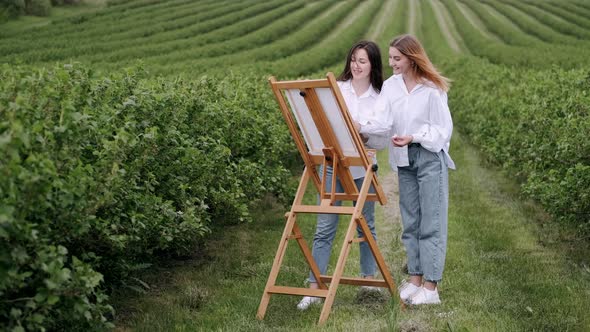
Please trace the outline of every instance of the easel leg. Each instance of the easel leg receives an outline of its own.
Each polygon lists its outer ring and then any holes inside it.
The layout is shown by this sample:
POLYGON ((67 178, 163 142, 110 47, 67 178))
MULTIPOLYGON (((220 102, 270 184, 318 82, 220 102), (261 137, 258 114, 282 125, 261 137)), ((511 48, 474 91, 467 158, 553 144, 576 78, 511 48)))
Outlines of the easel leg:
POLYGON ((355 222, 351 221, 347 230, 341 251, 335 269, 330 285, 328 289, 328 293, 319 318, 318 325, 322 325, 327 320, 331 310, 337 289, 339 285, 340 280, 343 274, 346 261, 354 238, 355 230, 355 222))
POLYGON ((310 267, 312 273, 320 289, 327 289, 326 284, 322 281, 321 281, 319 268, 311 253, 307 244, 303 237, 297 224, 295 224, 293 229, 293 233, 302 252, 307 262, 310 267))
MULTIPOLYGON (((296 214, 292 209, 288 215, 287 220, 279 245, 279 247, 275 256, 271 270, 257 313, 257 318, 261 320, 264 318, 268 304, 269 304, 271 294, 269 293, 269 289, 274 286, 286 251, 288 240, 295 226, 299 229, 296 225, 296 214)), ((293 206, 301 204, 310 176, 310 172, 305 167, 294 199, 293 206)))
POLYGON ((276 281, 286 250, 288 242, 288 238, 291 234, 296 220, 296 214, 292 212, 289 215, 286 226, 283 233, 271 270, 257 313, 257 317, 260 321, 264 318, 268 304, 269 304, 271 294, 268 292, 270 288, 275 285, 276 281))
POLYGON ((371 234, 370 230, 363 215, 359 218, 355 220, 360 227, 365 235, 365 239, 368 243, 369 247, 375 258, 375 260, 384 279, 392 296, 396 296, 397 292, 395 284, 388 269, 382 256, 375 240, 371 234))
MULTIPOLYGON (((364 236, 379 268, 392 296, 397 296, 397 291, 392 277, 378 248, 376 241, 371 235, 369 228, 363 215, 359 213, 364 205, 371 183, 370 179, 373 179, 375 175, 372 171, 372 169, 367 169, 367 172, 365 176, 365 180, 360 191, 359 198, 355 207, 355 214, 353 218, 356 224, 360 226, 365 236, 364 236)), ((400 302, 402 309, 406 308, 404 303, 400 298, 400 302)))

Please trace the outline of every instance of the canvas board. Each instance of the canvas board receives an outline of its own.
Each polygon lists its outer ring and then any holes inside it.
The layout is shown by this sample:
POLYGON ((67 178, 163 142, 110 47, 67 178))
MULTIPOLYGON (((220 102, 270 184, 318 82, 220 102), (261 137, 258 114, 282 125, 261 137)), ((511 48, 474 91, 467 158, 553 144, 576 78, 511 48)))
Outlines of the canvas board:
MULTIPOLYGON (((333 129, 339 144, 345 157, 357 157, 360 155, 354 143, 353 139, 347 126, 342 112, 338 106, 335 96, 330 88, 314 88, 317 95, 328 120, 333 129)), ((300 89, 286 89, 285 93, 292 111, 300 129, 309 152, 312 155, 323 155, 322 149, 326 147, 304 99, 300 94, 300 89)))

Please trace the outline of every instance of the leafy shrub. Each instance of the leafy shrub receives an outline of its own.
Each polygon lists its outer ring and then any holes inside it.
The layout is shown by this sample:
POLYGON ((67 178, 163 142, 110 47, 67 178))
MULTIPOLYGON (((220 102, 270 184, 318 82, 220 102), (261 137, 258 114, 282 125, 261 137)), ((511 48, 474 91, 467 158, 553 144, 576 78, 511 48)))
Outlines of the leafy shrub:
POLYGON ((5 16, 10 17, 8 18, 13 18, 24 14, 25 10, 25 0, 0 0, 0 16, 2 16, 1 13, 3 12, 5 16))
POLYGON ((27 15, 40 16, 47 16, 50 14, 51 8, 51 1, 49 0, 25 0, 25 12, 27 15))
POLYGON ((132 271, 161 255, 186 254, 209 232, 211 226, 249 220, 248 207, 268 191, 284 198, 289 175, 282 163, 292 157, 293 146, 265 81, 233 77, 217 82, 204 78, 196 82, 149 80, 143 78, 143 71, 132 70, 102 78, 93 78, 90 70, 77 66, 38 71, 4 66, 0 73, 0 237, 5 244, 0 249, 0 327, 12 329, 84 330, 109 326, 107 319, 113 309, 107 304, 109 287, 127 279, 132 271))
POLYGON ((71 5, 74 5, 80 3, 80 0, 51 0, 52 7, 53 6, 71 5))
POLYGON ((558 219, 578 225, 583 233, 590 235, 590 142, 587 137, 590 130, 590 74, 587 69, 565 70, 556 67, 546 70, 519 69, 493 65, 486 61, 472 58, 464 58, 448 66, 449 76, 462 78, 455 81, 449 98, 456 123, 483 151, 489 160, 501 166, 523 183, 523 192, 542 203, 544 207, 558 219))
MULTIPOLYGON (((455 25, 459 27, 458 32, 471 54, 484 58, 495 64, 513 66, 517 68, 535 68, 541 70, 547 69, 547 59, 551 59, 550 63, 559 64, 560 68, 569 69, 579 68, 581 64, 588 65, 590 49, 585 41, 577 45, 563 42, 559 44, 560 52, 555 52, 555 44, 544 43, 523 33, 519 33, 493 15, 489 15, 483 6, 476 1, 470 0, 461 2, 470 7, 482 21, 486 29, 501 38, 502 42, 496 41, 485 36, 472 24, 459 8, 460 2, 451 0, 442 0, 453 20, 455 25)), ((543 4, 536 0, 535 4, 543 4)))

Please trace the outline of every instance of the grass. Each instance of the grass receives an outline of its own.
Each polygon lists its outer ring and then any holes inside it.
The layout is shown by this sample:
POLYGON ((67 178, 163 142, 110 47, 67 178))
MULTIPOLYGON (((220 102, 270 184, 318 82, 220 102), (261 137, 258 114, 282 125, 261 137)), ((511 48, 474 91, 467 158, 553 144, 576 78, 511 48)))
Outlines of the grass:
MULTIPOLYGON (((302 313, 295 308, 300 297, 273 295, 264 321, 258 321, 255 317, 258 306, 284 225, 283 216, 287 209, 277 205, 271 197, 258 206, 254 223, 228 227, 222 232, 218 232, 207 242, 205 250, 206 257, 161 267, 153 273, 141 277, 154 286, 145 296, 119 294, 116 299, 119 309, 118 324, 121 330, 176 330, 180 331, 207 330, 288 330, 314 327, 319 317, 320 306, 302 313)), ((344 285, 339 288, 330 319, 324 328, 328 330, 341 330, 351 328, 350 324, 358 329, 367 326, 382 330, 387 323, 379 319, 390 313, 397 303, 390 303, 388 296, 359 297, 356 288, 344 285)), ((303 287, 308 273, 302 256, 296 244, 291 241, 276 284, 303 287)), ((304 215, 297 219, 307 241, 311 244, 315 227, 315 215, 304 215)), ((358 275, 358 246, 353 246, 344 275, 358 275)), ((346 227, 346 220, 339 228, 330 266, 334 267, 346 227)), ((315 194, 311 189, 306 196, 306 202, 315 202, 315 194)), ((378 210, 377 217, 382 220, 382 210, 378 210)))
MULTIPOLYGON (((228 227, 214 234, 198 259, 167 263, 140 277, 152 286, 145 295, 123 292, 114 297, 118 314, 116 322, 119 330, 155 331, 160 330, 189 331, 209 330, 226 331, 282 331, 314 329, 320 331, 366 330, 437 331, 582 331, 590 329, 590 318, 586 315, 590 304, 590 272, 587 268, 587 259, 579 249, 574 257, 568 245, 562 245, 554 231, 540 227, 547 217, 533 204, 519 198, 516 185, 500 173, 483 167, 474 149, 468 145, 460 135, 455 135, 451 152, 459 169, 450 173, 449 245, 444 280, 440 286, 442 305, 400 310, 396 299, 385 296, 367 299, 359 296, 356 287, 343 285, 339 287, 331 315, 324 327, 316 327, 320 306, 301 313, 295 308, 299 297, 273 295, 265 319, 259 322, 255 316, 283 227, 282 217, 286 209, 269 198, 257 206, 255 223, 228 227)), ((402 279, 401 268, 405 260, 399 237, 400 223, 382 208, 377 208, 377 221, 379 244, 397 283, 402 279)), ((296 243, 290 243, 278 281, 280 285, 302 286, 308 272, 296 243)), ((306 239, 311 242, 315 225, 314 215, 298 220, 306 239)), ((348 261, 345 276, 358 274, 358 246, 354 246, 348 261)), ((384 155, 379 155, 383 180, 395 175, 388 172, 384 155)), ((338 253, 345 227, 341 225, 333 252, 338 253)), ((315 195, 309 191, 306 200, 315 201, 315 195)))

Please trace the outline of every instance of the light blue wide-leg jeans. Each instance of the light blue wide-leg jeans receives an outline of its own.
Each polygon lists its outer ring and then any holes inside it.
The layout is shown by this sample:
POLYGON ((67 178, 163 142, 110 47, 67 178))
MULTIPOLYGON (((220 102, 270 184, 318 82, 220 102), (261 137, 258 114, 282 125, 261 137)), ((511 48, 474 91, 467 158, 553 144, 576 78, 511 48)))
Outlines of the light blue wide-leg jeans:
MULTIPOLYGON (((318 265, 321 274, 326 274, 327 268, 330 258, 333 241, 335 237, 338 225, 339 216, 335 214, 318 214, 316 230, 314 237, 312 249, 312 255, 318 265)), ((375 259, 366 242, 360 242, 360 258, 361 276, 375 276, 376 264, 375 259)), ((368 226, 375 240, 377 239, 375 228, 375 201, 366 201, 362 211, 368 226)), ((328 166, 327 170, 325 188, 330 190, 333 179, 333 170, 328 166)), ((362 186, 364 178, 355 179, 355 183, 359 191, 362 186)), ((344 192, 341 183, 337 179, 336 186, 336 192, 344 192)), ((361 228, 357 225, 357 233, 359 237, 364 236, 361 228)), ((317 282, 311 272, 308 280, 311 282, 317 282)), ((320 177, 323 176, 323 167, 320 167, 320 177)), ((372 185, 369 192, 374 193, 374 189, 372 185)), ((340 206, 342 202, 338 201, 334 204, 340 206)), ((318 205, 320 198, 318 194, 318 205)))
POLYGON ((447 239, 448 199, 448 171, 444 151, 434 153, 425 149, 418 144, 412 144, 408 147, 409 167, 398 167, 399 187, 400 194, 399 201, 403 227, 402 240, 407 254, 408 274, 413 275, 422 275, 425 281, 441 282, 445 262, 447 239))

